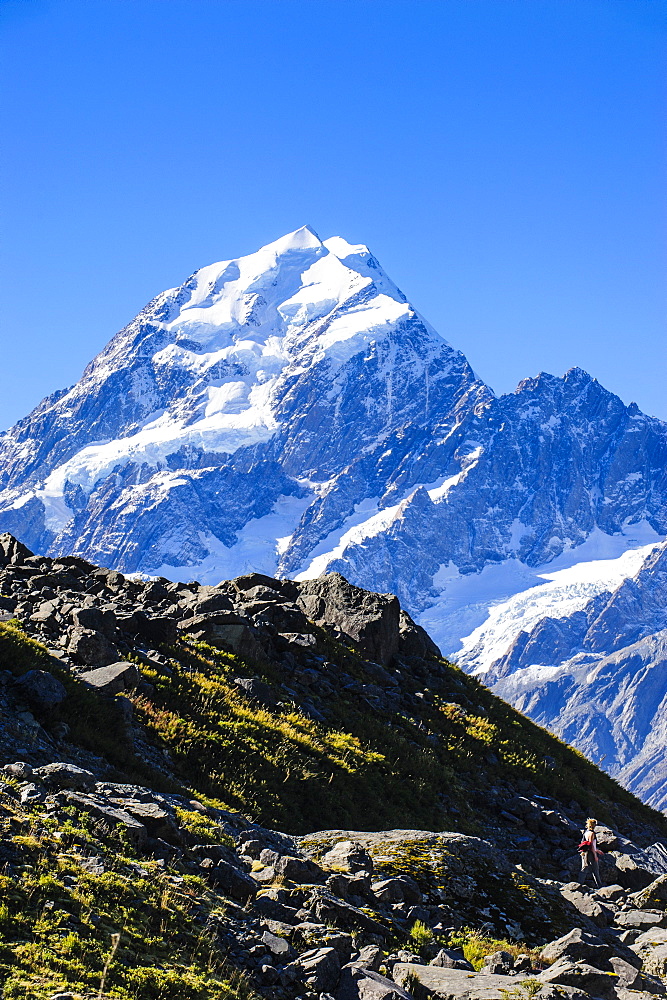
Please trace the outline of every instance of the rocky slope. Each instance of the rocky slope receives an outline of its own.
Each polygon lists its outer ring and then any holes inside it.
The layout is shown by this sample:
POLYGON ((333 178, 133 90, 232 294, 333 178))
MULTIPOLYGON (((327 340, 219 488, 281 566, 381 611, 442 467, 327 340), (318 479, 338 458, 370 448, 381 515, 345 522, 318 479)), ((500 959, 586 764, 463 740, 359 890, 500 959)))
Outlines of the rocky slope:
MULTIPOLYGON (((82 557, 119 570, 210 583, 251 571, 303 580, 336 570, 360 587, 397 594, 405 608, 465 670, 487 672, 503 657, 508 677, 514 668, 514 647, 536 628, 570 631, 641 570, 645 602, 654 587, 656 606, 663 600, 658 568, 651 555, 667 534, 667 427, 620 400, 576 367, 560 378, 545 374, 523 381, 514 393, 497 398, 475 375, 467 361, 427 325, 366 249, 335 238, 323 242, 306 226, 253 254, 200 269, 181 286, 158 295, 91 363, 76 386, 54 394, 0 438, 0 529, 10 531, 38 552, 82 557)), ((663 801, 648 775, 656 754, 643 744, 656 733, 639 711, 622 723, 637 735, 624 744, 612 723, 601 743, 585 736, 601 727, 590 718, 580 726, 587 685, 559 689, 576 724, 569 724, 553 701, 544 671, 525 697, 525 675, 503 685, 504 693, 592 754, 655 804, 663 801)), ((601 655, 618 654, 615 636, 633 625, 633 601, 618 599, 615 626, 599 632, 601 655)), ((530 664, 560 669, 564 662, 543 652, 530 664)), ((654 646, 651 640, 642 653, 651 669, 654 646)), ((640 682, 633 706, 646 699, 640 682)), ((621 698, 621 674, 612 695, 621 698)))
POLYGON ((251 574, 213 587, 157 580, 144 583, 75 558, 36 557, 11 536, 0 536, 0 585, 5 622, 0 622, 0 820, 3 824, 0 971, 6 998, 111 997, 273 998, 291 1000, 497 996, 505 988, 514 996, 621 999, 665 993, 667 822, 568 747, 503 703, 475 680, 448 664, 392 596, 364 592, 336 574, 300 584, 251 574), (591 811, 599 817, 605 888, 596 892, 575 882, 580 827, 591 811))

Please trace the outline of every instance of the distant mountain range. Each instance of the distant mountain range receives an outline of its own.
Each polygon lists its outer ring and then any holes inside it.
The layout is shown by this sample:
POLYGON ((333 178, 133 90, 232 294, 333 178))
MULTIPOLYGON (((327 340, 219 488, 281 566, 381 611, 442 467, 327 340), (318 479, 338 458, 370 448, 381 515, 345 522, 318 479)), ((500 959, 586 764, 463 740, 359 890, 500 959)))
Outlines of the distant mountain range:
POLYGON ((474 373, 464 356, 442 339, 414 309, 367 249, 337 237, 323 241, 307 226, 250 255, 201 268, 181 286, 158 295, 90 364, 76 386, 53 394, 0 438, 0 526, 40 553, 77 555, 126 572, 214 583, 250 570, 304 579, 336 570, 363 588, 394 593, 449 655, 531 716, 561 734, 654 805, 667 807, 663 698, 666 692, 665 541, 667 534, 667 425, 628 406, 577 367, 561 378, 545 374, 522 381, 515 392, 498 398, 474 373))

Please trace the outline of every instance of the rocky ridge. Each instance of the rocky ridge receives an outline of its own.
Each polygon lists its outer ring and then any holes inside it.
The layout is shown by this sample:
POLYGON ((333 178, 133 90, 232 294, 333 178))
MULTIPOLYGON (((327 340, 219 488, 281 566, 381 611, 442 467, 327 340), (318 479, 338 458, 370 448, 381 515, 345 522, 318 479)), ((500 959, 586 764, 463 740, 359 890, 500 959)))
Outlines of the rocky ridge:
POLYGON ((253 575, 211 586, 134 581, 76 558, 36 557, 9 535, 0 536, 0 582, 5 622, 0 624, 0 730, 2 847, 3 945, 0 962, 7 997, 96 996, 102 979, 113 996, 271 997, 349 1000, 442 997, 492 998, 503 988, 515 995, 622 1000, 665 993, 667 843, 665 822, 592 766, 440 658, 437 648, 391 596, 361 591, 336 574, 300 584, 253 575), (576 846, 584 816, 593 809, 607 824, 600 827, 604 889, 578 883, 576 846), (356 825, 322 830, 318 818, 349 817, 356 825), (206 730, 208 704, 216 721, 206 730))

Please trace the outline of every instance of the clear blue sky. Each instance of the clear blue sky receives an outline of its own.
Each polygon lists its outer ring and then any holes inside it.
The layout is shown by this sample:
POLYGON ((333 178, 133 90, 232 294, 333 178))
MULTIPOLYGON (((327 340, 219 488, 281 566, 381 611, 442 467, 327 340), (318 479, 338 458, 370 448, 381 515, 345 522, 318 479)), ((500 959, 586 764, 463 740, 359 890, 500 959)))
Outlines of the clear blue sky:
POLYGON ((558 375, 576 364, 646 411, 667 419, 665 309, 665 147, 667 4, 659 0, 148 0, 1 0, 0 11, 2 262, 0 428, 9 426, 50 391, 76 382, 87 361, 158 291, 182 282, 197 267, 252 250, 308 222, 321 234, 367 243, 409 298, 497 392, 512 391, 519 379, 546 370, 558 375))

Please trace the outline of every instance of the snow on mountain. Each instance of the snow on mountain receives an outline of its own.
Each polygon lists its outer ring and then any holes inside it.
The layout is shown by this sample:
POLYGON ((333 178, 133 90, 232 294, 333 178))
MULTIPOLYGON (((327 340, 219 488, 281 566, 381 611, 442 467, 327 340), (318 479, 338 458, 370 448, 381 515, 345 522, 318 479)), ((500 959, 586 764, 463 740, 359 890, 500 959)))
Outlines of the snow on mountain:
POLYGON ((657 808, 667 808, 667 715, 667 542, 637 548, 632 554, 636 572, 618 581, 609 576, 610 587, 567 609, 556 601, 551 609, 544 605, 542 614, 524 619, 503 654, 491 664, 485 676, 495 681, 495 691, 534 718, 577 746, 657 808))
MULTIPOLYGON (((659 614, 647 614, 652 590, 661 598, 659 544, 667 535, 667 425, 628 406, 580 369, 523 380, 513 393, 498 398, 476 376, 467 361, 426 323, 366 248, 336 237, 323 241, 307 226, 250 255, 203 267, 181 285, 160 294, 92 360, 77 385, 54 394, 0 438, 0 531, 11 531, 37 552, 73 553, 124 571, 211 583, 252 570, 304 579, 335 570, 368 589, 395 593, 444 650, 536 717, 561 730, 574 742, 586 747, 585 727, 564 722, 567 706, 585 705, 586 680, 562 680, 576 669, 572 657, 612 658, 604 670, 620 669, 621 652, 643 642, 641 657, 661 656, 659 614), (558 710, 539 700, 556 683, 562 703, 558 710), (632 632, 640 598, 647 628, 632 632)), ((649 744, 636 742, 613 760, 631 782, 645 780, 633 768, 649 744)))
POLYGON ((201 268, 179 288, 161 293, 91 362, 77 386, 48 398, 6 434, 0 445, 0 522, 43 551, 74 551, 129 571, 193 576, 202 571, 216 581, 232 567, 255 568, 258 561, 274 572, 305 511, 321 494, 336 495, 334 522, 366 498, 369 475, 379 487, 408 459, 414 437, 436 423, 446 434, 458 420, 457 408, 489 398, 492 393, 476 378, 467 362, 423 321, 365 247, 336 238, 324 242, 307 226, 250 255, 201 268), (265 540, 248 546, 240 532, 265 540))

